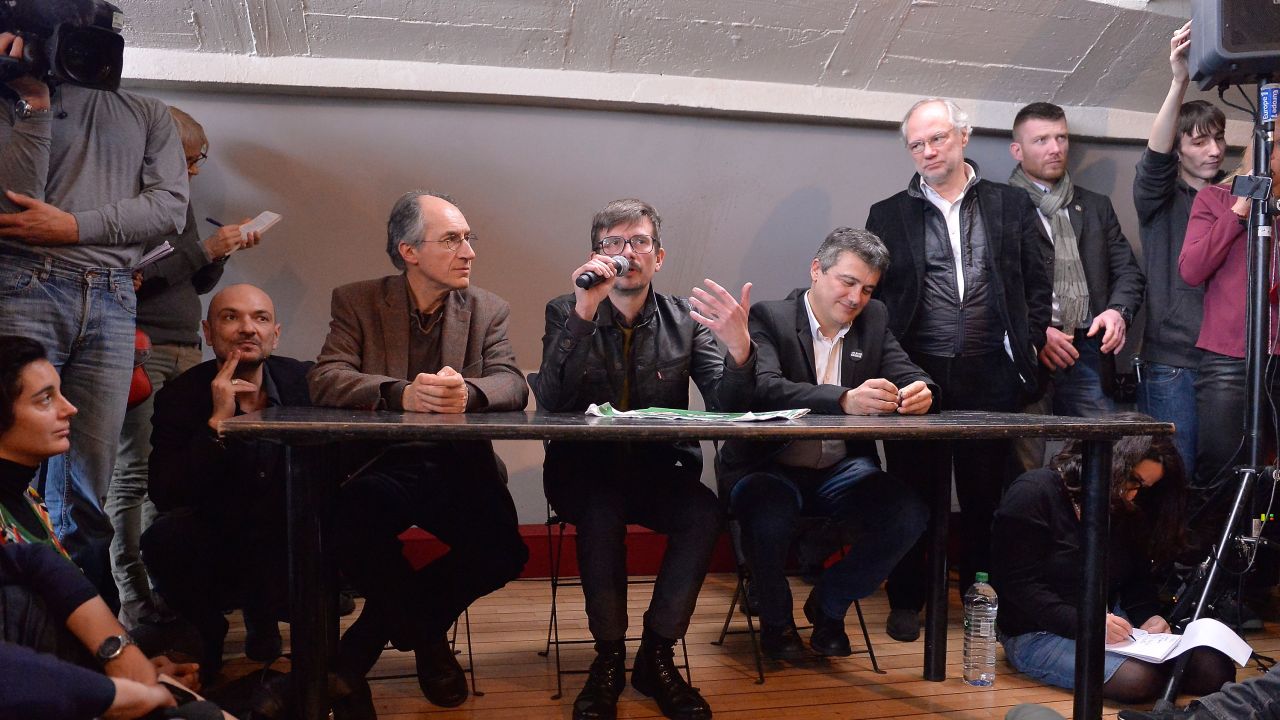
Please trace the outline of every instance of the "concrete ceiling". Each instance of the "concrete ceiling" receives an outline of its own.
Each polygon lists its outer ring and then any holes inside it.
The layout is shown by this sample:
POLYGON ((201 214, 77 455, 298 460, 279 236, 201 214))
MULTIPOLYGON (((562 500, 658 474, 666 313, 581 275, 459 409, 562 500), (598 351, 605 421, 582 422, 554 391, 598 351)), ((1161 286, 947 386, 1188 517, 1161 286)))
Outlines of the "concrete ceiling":
MULTIPOLYGON (((203 65, 267 58, 366 61, 491 68, 614 75, 769 83, 784 88, 858 91, 907 97, 934 95, 1016 104, 1045 99, 1069 106, 1153 112, 1168 89, 1168 37, 1187 17, 1187 1, 985 0, 455 0, 116 0, 126 10, 126 37, 130 47, 158 50, 150 59, 197 53, 203 65)), ((290 72, 307 74, 308 63, 290 62, 290 72)))

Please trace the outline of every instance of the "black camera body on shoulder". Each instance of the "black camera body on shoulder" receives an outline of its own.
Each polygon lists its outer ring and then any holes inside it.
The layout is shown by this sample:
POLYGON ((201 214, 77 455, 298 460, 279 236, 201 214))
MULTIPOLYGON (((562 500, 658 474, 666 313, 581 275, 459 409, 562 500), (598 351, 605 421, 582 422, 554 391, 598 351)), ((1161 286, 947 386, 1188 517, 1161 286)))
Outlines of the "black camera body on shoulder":
POLYGON ((104 0, 0 0, 0 32, 10 32, 24 38, 23 58, 0 57, 0 82, 7 82, 23 75, 30 75, 54 84, 65 82, 94 89, 114 91, 118 89, 122 72, 124 41, 120 33, 123 27, 123 12, 116 6, 104 0))

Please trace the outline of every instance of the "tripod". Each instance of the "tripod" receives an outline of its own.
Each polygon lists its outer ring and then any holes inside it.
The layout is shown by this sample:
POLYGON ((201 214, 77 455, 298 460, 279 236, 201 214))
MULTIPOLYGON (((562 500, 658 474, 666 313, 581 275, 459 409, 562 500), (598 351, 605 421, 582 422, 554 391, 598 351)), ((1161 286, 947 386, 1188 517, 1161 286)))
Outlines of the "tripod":
MULTIPOLYGON (((1222 559, 1234 545, 1235 531, 1247 511, 1259 479, 1267 470, 1264 466, 1264 411, 1267 407, 1264 370, 1270 350, 1269 293, 1273 235, 1271 221, 1273 210, 1269 181, 1260 197, 1250 194, 1252 200, 1248 228, 1248 294, 1246 320, 1246 369, 1245 462, 1238 470, 1233 502, 1226 522, 1207 562, 1201 587, 1190 620, 1199 619, 1212 598, 1215 586, 1220 577, 1222 559)), ((1278 87, 1268 85, 1269 75, 1257 78, 1258 107, 1253 138, 1253 175, 1257 178, 1270 177, 1270 156, 1274 140, 1278 87)), ((1178 658, 1157 709, 1173 706, 1190 658, 1187 652, 1178 658)), ((1194 591, 1189 590, 1184 598, 1194 596, 1194 591)), ((1267 473, 1268 479, 1274 479, 1275 472, 1267 473)))

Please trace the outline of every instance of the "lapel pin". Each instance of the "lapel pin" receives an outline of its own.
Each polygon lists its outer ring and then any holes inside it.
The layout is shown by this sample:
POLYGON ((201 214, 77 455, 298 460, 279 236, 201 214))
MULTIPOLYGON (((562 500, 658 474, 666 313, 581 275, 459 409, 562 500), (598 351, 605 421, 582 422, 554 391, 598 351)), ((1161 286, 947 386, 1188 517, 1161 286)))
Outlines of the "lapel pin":
POLYGON ((849 356, 856 360, 861 360, 863 356, 863 351, 854 349, 850 351, 849 356))
POLYGON ((1077 203, 1074 207, 1075 211, 1082 212, 1083 210, 1082 206, 1078 204, 1077 203))

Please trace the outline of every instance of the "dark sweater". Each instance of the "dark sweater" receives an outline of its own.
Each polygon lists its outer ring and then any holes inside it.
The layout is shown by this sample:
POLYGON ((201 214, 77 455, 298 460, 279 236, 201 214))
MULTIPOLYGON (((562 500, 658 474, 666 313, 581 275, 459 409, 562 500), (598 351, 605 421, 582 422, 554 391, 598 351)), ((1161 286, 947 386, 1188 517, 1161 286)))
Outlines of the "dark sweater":
POLYGON ((1177 155, 1154 152, 1147 147, 1137 165, 1133 188, 1134 201, 1138 216, 1145 274, 1147 279, 1145 308, 1147 312, 1140 355, 1146 360, 1182 368, 1197 368, 1201 351, 1196 346, 1202 319, 1203 289, 1186 284, 1178 273, 1178 259, 1182 249, 1189 219, 1197 192, 1180 178, 1177 155))
MULTIPOLYGON (((1046 467, 1023 474, 1010 486, 993 518, 991 581, 999 596, 998 625, 1003 634, 1013 636, 1044 630, 1068 638, 1078 637, 1077 609, 1081 600, 1083 557, 1080 545, 1081 524, 1059 475, 1046 467)), ((1150 576, 1150 562, 1142 548, 1148 547, 1146 525, 1137 514, 1112 512, 1108 555, 1108 609, 1119 603, 1136 627, 1158 612, 1158 600, 1150 576)))
POLYGON ((211 261, 207 258, 199 234, 199 228, 192 209, 188 204, 185 229, 181 235, 154 238, 146 242, 146 252, 168 240, 175 249, 172 254, 144 268, 142 272, 143 281, 137 293, 137 326, 149 335, 154 344, 199 344, 198 330, 201 318, 201 305, 198 295, 209 292, 219 282, 225 267, 225 258, 211 261))
MULTIPOLYGON (((115 697, 114 683, 102 674, 12 643, 0 641, 0 718, 30 720, 74 720, 98 717, 108 709, 115 697)), ((20 585, 44 601, 44 606, 57 624, 65 625, 67 617, 83 603, 96 596, 96 591, 75 565, 61 556, 51 546, 30 544, 0 546, 0 585, 20 585)))

